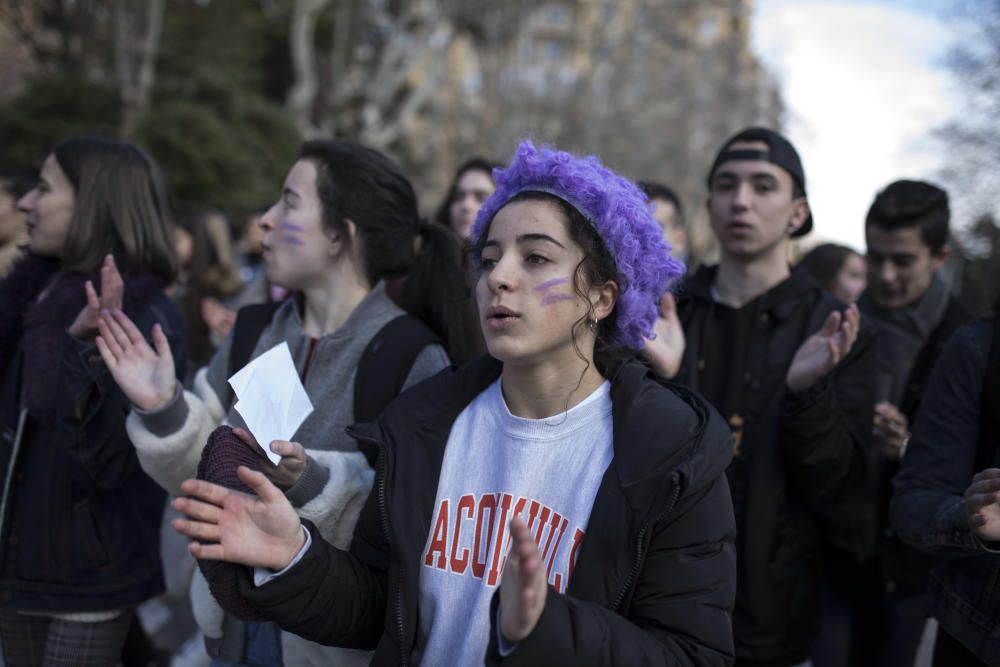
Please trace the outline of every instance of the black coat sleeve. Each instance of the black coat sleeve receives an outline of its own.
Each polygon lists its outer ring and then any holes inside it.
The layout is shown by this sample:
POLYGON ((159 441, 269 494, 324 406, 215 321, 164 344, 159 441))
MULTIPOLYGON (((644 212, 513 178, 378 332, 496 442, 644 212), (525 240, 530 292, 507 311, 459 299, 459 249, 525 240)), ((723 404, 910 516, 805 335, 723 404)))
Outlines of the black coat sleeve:
POLYGON ((724 476, 720 476, 698 492, 682 499, 671 514, 654 526, 648 550, 639 575, 633 597, 624 617, 603 606, 549 591, 541 618, 533 632, 506 657, 499 655, 496 623, 499 588, 493 599, 487 664, 538 665, 731 665, 734 654, 730 617, 736 590, 735 522, 729 488, 724 476))
MULTIPOLYGON (((125 418, 132 405, 116 384, 94 343, 81 341, 66 332, 63 338, 60 361, 60 378, 56 397, 58 428, 69 451, 79 465, 83 483, 106 489, 113 488, 139 468, 137 457, 126 432, 125 418)), ((154 303, 155 307, 147 307, 135 321, 151 346, 151 332, 154 324, 160 323, 165 333, 179 372, 186 357, 184 334, 176 308, 161 296, 154 303)))
POLYGON ((781 445, 789 478, 809 505, 822 515, 835 515, 837 504, 849 498, 862 483, 875 457, 870 442, 875 399, 874 391, 876 364, 875 331, 867 321, 863 320, 858 337, 849 354, 828 374, 807 390, 795 393, 786 392, 781 405, 781 445))
POLYGON ((259 587, 252 582, 250 571, 245 568, 239 580, 240 592, 247 602, 269 620, 286 630, 318 643, 349 648, 370 649, 375 647, 383 631, 386 603, 388 560, 388 546, 378 518, 377 495, 374 490, 369 496, 356 527, 350 552, 341 551, 324 540, 314 525, 303 520, 312 537, 312 543, 300 561, 281 576, 259 587))

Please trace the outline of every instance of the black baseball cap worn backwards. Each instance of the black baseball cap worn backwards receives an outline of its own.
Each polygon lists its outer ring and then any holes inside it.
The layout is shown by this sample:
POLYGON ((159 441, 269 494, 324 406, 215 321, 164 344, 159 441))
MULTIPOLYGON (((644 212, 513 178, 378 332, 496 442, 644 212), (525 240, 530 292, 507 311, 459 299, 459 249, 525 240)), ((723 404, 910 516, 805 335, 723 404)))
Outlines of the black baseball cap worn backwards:
MULTIPOLYGON (((798 153, 792 144, 784 137, 771 129, 762 127, 750 127, 742 130, 727 140, 718 153, 709 172, 708 179, 710 187, 712 176, 722 163, 737 160, 761 160, 775 165, 785 170, 802 191, 803 196, 807 197, 805 175, 798 153), (729 150, 730 145, 739 142, 762 142, 768 145, 768 150, 729 150)), ((808 234, 814 225, 811 210, 808 219, 790 236, 796 238, 808 234)))

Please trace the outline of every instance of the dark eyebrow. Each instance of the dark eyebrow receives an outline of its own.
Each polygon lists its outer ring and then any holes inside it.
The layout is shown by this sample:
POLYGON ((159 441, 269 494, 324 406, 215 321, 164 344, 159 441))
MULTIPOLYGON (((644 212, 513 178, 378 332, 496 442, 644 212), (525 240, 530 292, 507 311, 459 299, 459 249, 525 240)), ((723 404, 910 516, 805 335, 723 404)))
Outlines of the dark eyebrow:
POLYGON ((550 236, 542 233, 530 233, 528 234, 519 235, 516 240, 519 244, 527 242, 538 241, 546 241, 554 244, 562 248, 566 247, 550 236))
MULTIPOLYGON (((566 248, 563 245, 549 235, 538 233, 530 233, 528 234, 519 235, 516 240, 518 244, 535 241, 548 241, 562 248, 566 248)), ((500 243, 495 240, 488 240, 483 245, 483 249, 490 247, 499 247, 500 243)))
POLYGON ((287 196, 289 195, 293 196, 297 198, 299 197, 299 194, 291 188, 287 186, 283 188, 283 193, 282 191, 283 196, 287 196))

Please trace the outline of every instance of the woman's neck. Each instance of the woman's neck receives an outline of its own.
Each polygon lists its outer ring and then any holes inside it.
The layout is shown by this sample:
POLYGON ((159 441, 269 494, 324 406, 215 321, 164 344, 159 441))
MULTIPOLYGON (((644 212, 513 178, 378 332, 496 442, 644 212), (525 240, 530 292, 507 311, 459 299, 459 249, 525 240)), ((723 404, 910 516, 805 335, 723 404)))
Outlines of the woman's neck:
POLYGON ((574 354, 571 359, 534 364, 505 363, 502 374, 502 392, 509 411, 515 416, 530 419, 540 419, 558 415, 579 404, 599 387, 605 379, 596 368, 592 358, 586 363, 574 354))
POLYGON ((323 283, 303 289, 304 304, 303 313, 303 330, 312 337, 319 338, 335 331, 345 322, 358 305, 371 291, 371 286, 357 276, 342 272, 323 283))

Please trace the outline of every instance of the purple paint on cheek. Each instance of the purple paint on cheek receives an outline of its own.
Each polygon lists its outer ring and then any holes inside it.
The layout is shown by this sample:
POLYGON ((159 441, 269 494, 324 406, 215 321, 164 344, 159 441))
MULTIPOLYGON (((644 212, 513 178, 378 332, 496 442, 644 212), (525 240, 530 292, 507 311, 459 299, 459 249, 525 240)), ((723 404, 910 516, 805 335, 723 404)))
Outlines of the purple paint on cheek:
POLYGON ((291 245, 303 246, 305 244, 302 240, 290 235, 283 235, 279 238, 284 244, 291 245))
POLYGON ((574 295, 564 294, 547 294, 542 301, 542 305, 550 305, 558 302, 570 300, 574 299, 574 295))
POLYGON ((566 284, 569 280, 566 278, 558 278, 546 281, 540 284, 534 288, 534 292, 541 292, 558 285, 566 284))
POLYGON ((282 222, 278 228, 283 231, 300 232, 305 232, 305 228, 299 225, 293 223, 287 222, 282 222))

